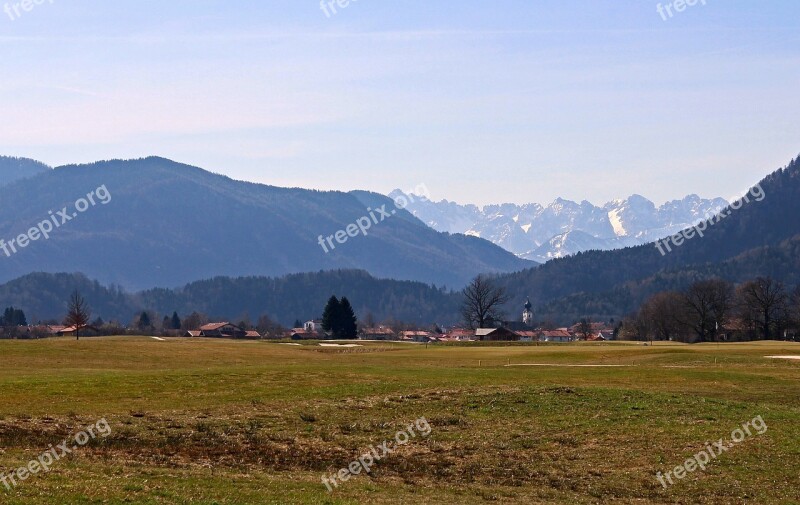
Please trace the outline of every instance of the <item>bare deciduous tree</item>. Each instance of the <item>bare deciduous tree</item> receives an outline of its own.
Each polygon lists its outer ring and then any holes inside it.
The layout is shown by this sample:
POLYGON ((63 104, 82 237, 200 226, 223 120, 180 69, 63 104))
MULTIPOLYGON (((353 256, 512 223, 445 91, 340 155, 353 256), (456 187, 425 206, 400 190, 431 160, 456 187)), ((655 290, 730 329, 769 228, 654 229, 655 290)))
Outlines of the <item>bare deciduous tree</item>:
POLYGON ((797 330, 800 325, 800 286, 797 286, 793 292, 790 299, 790 308, 789 312, 790 322, 793 331, 792 338, 797 340, 797 330))
POLYGON ((694 331, 700 342, 713 341, 716 337, 718 329, 723 327, 727 323, 734 304, 734 298, 733 287, 729 282, 718 279, 695 282, 688 290, 685 296, 685 305, 687 310, 682 318, 682 322, 694 331))
POLYGON ((759 277, 740 286, 737 291, 738 299, 743 316, 746 320, 750 320, 757 328, 761 338, 767 340, 774 338, 779 335, 785 325, 784 321, 788 312, 789 297, 783 283, 770 278, 759 277))
POLYGON ((79 340, 79 333, 81 329, 86 327, 89 321, 91 314, 91 310, 77 290, 71 295, 69 302, 68 311, 65 321, 67 325, 75 327, 76 340, 79 340))
POLYGON ((650 326, 649 321, 637 315, 624 318, 617 337, 621 340, 641 341, 647 340, 650 332, 650 326))
POLYGON ((684 298, 680 293, 674 292, 663 292, 653 296, 646 301, 640 310, 639 318, 648 321, 648 330, 652 339, 663 340, 678 339, 682 333, 681 318, 681 313, 684 309, 684 298))
POLYGON ((592 331, 592 324, 590 318, 582 318, 579 323, 577 333, 580 334, 583 340, 586 341, 591 337, 592 331))
POLYGON ((203 325, 208 323, 208 317, 204 314, 196 312, 193 312, 182 321, 183 327, 182 329, 189 331, 190 330, 198 330, 203 325))
POLYGON ((483 275, 479 275, 464 289, 463 294, 464 298, 461 308, 461 313, 465 323, 472 329, 485 327, 488 321, 493 320, 497 320, 502 317, 501 306, 508 302, 509 298, 506 294, 504 289, 495 285, 489 278, 483 275))

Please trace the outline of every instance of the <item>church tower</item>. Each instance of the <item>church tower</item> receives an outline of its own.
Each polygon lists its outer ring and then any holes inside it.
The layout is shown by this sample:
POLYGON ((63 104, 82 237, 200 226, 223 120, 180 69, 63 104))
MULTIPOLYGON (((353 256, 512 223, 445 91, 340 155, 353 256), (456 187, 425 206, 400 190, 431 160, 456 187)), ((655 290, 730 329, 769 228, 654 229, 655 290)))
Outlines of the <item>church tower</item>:
POLYGON ((523 313, 523 322, 526 326, 533 327, 533 318, 532 305, 528 298, 524 306, 525 309, 523 313))

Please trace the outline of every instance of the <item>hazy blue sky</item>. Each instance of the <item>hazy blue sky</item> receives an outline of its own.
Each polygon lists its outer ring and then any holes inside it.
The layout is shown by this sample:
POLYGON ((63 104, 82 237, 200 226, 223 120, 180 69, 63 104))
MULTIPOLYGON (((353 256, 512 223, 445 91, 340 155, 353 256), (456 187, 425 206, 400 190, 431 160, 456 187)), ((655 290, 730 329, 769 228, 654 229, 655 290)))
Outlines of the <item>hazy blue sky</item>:
POLYGON ((350 190, 358 187, 383 192, 426 184, 434 197, 472 203, 549 202, 558 196, 598 203, 637 192, 660 203, 693 192, 706 196, 732 197, 800 153, 800 3, 796 0, 707 0, 663 20, 653 0, 575 1, 567 0, 421 1, 358 0, 328 18, 316 0, 113 0, 49 0, 16 17, 13 0, 0 16, 0 92, 0 153, 32 157, 53 164, 160 155, 242 179, 278 185, 350 190))

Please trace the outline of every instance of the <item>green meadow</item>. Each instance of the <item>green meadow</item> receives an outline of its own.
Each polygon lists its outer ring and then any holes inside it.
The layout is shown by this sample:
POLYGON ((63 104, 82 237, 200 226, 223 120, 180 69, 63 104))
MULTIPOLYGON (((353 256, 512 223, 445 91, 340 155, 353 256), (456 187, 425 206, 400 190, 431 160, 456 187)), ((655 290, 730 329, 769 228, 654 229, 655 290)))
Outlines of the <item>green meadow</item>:
POLYGON ((800 504, 800 361, 766 358, 775 355, 800 355, 800 344, 776 342, 702 345, 621 343, 544 345, 417 345, 394 343, 365 343, 359 347, 323 347, 312 341, 301 346, 258 341, 121 338, 0 341, 0 472, 6 476, 101 418, 107 420, 112 434, 97 438, 9 489, 0 484, 0 504, 397 504, 562 503, 572 504, 719 503, 800 504), (423 416, 430 423, 430 435, 414 437, 374 464, 370 473, 354 476, 329 492, 320 479, 332 475, 423 416), (715 440, 730 439, 732 431, 760 415, 768 429, 751 435, 714 460, 664 488, 655 474, 670 471, 715 440))

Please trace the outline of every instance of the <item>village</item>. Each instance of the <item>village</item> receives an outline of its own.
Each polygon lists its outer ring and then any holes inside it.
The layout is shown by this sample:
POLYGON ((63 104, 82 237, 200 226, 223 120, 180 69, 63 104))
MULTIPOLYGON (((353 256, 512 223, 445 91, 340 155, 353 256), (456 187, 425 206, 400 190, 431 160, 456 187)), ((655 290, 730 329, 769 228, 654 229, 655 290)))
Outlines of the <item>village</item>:
MULTIPOLYGON (((185 319, 191 329, 183 329, 179 318, 174 314, 172 319, 166 317, 160 328, 140 324, 146 313, 142 313, 134 324, 124 327, 117 324, 107 324, 98 319, 93 324, 81 325, 79 333, 74 325, 54 324, 19 325, 4 325, 0 330, 0 338, 32 339, 54 337, 87 337, 117 335, 146 335, 177 338, 210 338, 248 340, 289 340, 293 341, 341 339, 324 329, 323 319, 314 319, 290 329, 283 329, 278 324, 269 329, 262 327, 261 331, 245 321, 237 324, 227 321, 211 322, 199 324, 200 319, 194 314, 185 319), (177 317, 177 323, 171 327, 172 323, 177 317)), ((428 327, 403 324, 359 325, 355 339, 365 341, 387 341, 421 343, 473 342, 541 342, 564 343, 583 341, 597 342, 615 340, 618 331, 610 324, 582 320, 569 327, 551 328, 534 327, 530 301, 525 304, 521 321, 491 321, 483 327, 472 329, 460 326, 442 328, 434 323, 428 327)))
MULTIPOLYGON (((522 315, 521 321, 490 321, 481 327, 473 329, 462 327, 441 328, 435 324, 432 329, 397 329, 387 325, 382 325, 363 327, 358 330, 358 339, 366 341, 393 341, 422 343, 469 342, 476 341, 499 342, 550 342, 565 343, 579 341, 604 341, 615 340, 616 332, 611 324, 595 323, 584 320, 569 327, 548 329, 534 326, 534 317, 530 301, 526 301, 522 315)), ((306 321, 302 328, 295 328, 285 333, 282 337, 294 340, 322 340, 329 337, 323 328, 323 320, 306 321)))
POLYGON ((508 319, 502 307, 511 299, 503 289, 484 276, 478 276, 463 290, 459 324, 418 323, 398 321, 389 315, 379 322, 368 312, 360 320, 347 297, 330 296, 321 317, 303 321, 297 318, 289 329, 267 315, 261 315, 254 323, 245 314, 235 320, 193 312, 181 318, 175 310, 170 316, 151 311, 139 311, 128 324, 92 316, 91 309, 77 290, 70 297, 68 314, 61 320, 53 319, 29 324, 24 311, 13 306, 7 307, 0 318, 0 339, 35 339, 55 337, 149 336, 159 338, 207 338, 240 340, 303 341, 340 340, 385 341, 420 343, 496 342, 536 342, 557 343, 614 341, 741 342, 776 339, 790 341, 798 341, 800 287, 791 294, 781 282, 768 278, 757 278, 737 286, 721 280, 699 281, 683 292, 662 292, 651 295, 637 311, 619 319, 582 317, 569 326, 562 324, 570 320, 562 318, 561 324, 537 322, 530 299, 526 299, 517 318, 508 319))
MULTIPOLYGON (((590 331, 588 336, 582 332, 583 323, 578 323, 573 326, 553 329, 535 329, 513 330, 505 326, 490 328, 470 329, 455 327, 442 330, 395 330, 387 326, 370 327, 359 330, 357 339, 365 341, 389 341, 421 343, 490 341, 495 342, 543 342, 566 343, 580 341, 608 341, 615 340, 614 330, 609 325, 601 323, 590 323, 590 331)), ((321 320, 307 321, 303 326, 275 334, 243 329, 239 325, 228 322, 216 322, 203 325, 196 330, 188 330, 178 334, 170 329, 158 333, 163 337, 202 338, 218 338, 252 340, 327 340, 332 338, 322 328, 321 320)), ((75 326, 55 325, 37 325, 15 329, 14 335, 8 328, 0 337, 23 339, 55 337, 76 337, 76 330, 75 326)), ((89 325, 81 329, 80 337, 103 336, 105 332, 100 328, 89 325)), ((126 328, 125 333, 141 333, 126 328)))

